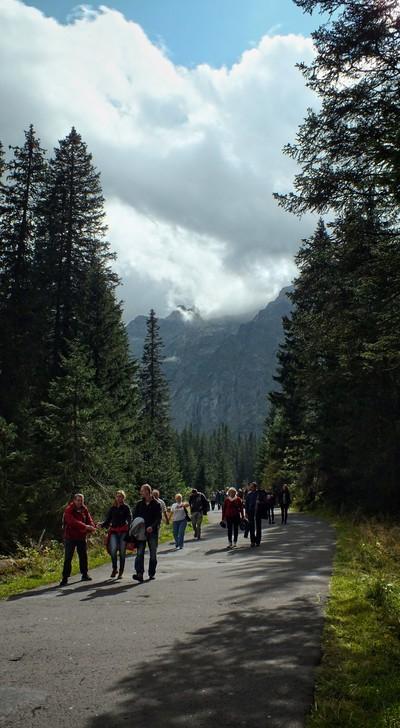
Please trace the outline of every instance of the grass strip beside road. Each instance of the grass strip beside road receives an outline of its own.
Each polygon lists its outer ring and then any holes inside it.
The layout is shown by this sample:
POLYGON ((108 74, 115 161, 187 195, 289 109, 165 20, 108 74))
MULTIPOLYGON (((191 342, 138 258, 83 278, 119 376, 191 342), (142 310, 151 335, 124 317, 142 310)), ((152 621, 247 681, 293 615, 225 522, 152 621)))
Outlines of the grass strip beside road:
MULTIPOLYGON (((17 566, 11 571, 0 576, 0 600, 48 584, 59 581, 61 577, 64 555, 63 543, 52 541, 39 549, 33 547, 20 546, 15 559, 17 566)), ((103 541, 104 530, 101 535, 96 535, 90 538, 88 546, 90 570, 111 561, 110 557, 105 548, 103 541)), ((173 540, 172 527, 163 523, 160 536, 160 544, 173 540)), ((72 565, 72 576, 80 572, 76 553, 72 565)), ((191 524, 187 526, 191 529, 191 524)))
POLYGON ((318 671, 314 705, 306 724, 307 728, 400 728, 400 526, 389 522, 370 520, 354 522, 344 518, 333 520, 337 533, 337 550, 323 638, 323 659, 318 671))

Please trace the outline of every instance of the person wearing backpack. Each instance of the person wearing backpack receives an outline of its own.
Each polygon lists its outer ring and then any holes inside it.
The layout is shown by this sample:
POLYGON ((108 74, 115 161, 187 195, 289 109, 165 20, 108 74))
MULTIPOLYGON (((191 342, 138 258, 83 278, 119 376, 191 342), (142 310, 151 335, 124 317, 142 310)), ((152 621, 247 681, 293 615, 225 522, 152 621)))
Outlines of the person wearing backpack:
POLYGON ((204 494, 200 492, 194 487, 189 498, 189 502, 191 513, 191 520, 194 533, 194 539, 201 540, 201 527, 203 516, 207 514, 209 510, 209 503, 204 494))

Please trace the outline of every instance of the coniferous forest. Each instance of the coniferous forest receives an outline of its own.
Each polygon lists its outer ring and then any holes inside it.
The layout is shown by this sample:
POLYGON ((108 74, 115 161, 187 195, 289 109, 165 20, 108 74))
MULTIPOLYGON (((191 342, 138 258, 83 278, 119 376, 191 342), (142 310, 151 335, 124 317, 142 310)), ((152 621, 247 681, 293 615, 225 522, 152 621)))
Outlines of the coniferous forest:
POLYGON ((100 176, 80 135, 73 129, 48 158, 32 125, 22 146, 11 148, 7 160, 1 146, 0 165, 0 343, 0 550, 8 550, 18 541, 40 534, 45 528, 47 535, 61 536, 61 512, 73 492, 83 490, 93 509, 100 511, 108 505, 116 487, 124 488, 133 496, 144 481, 161 489, 164 496, 171 499, 176 491, 196 484, 204 490, 226 485, 247 478, 255 458, 255 438, 235 439, 225 427, 211 436, 196 435, 189 430, 177 435, 170 425, 168 385, 162 371, 163 347, 154 310, 149 313, 143 359, 139 364, 129 354, 127 336, 116 291, 119 281, 111 267, 113 257, 107 241, 100 176))
POLYGON ((294 193, 276 197, 285 210, 298 215, 311 211, 321 216, 313 235, 303 243, 297 257, 298 275, 292 295, 293 315, 284 322, 285 338, 278 357, 277 389, 270 396, 271 407, 261 448, 260 464, 265 480, 288 480, 305 503, 319 497, 338 507, 391 511, 400 507, 400 237, 399 225, 400 177, 399 135, 400 125, 399 22, 398 3, 391 1, 373 3, 296 0, 296 4, 307 12, 319 9, 330 14, 328 22, 312 35, 317 50, 313 64, 301 67, 307 84, 321 99, 320 111, 309 111, 294 143, 288 144, 284 151, 299 164, 294 193))

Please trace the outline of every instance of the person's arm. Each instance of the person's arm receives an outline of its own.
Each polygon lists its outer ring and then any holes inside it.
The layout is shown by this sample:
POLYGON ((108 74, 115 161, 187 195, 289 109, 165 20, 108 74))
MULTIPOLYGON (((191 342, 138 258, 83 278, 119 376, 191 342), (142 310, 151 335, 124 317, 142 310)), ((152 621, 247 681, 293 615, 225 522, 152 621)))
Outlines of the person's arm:
POLYGON ((169 517, 167 508, 165 504, 164 504, 165 506, 163 510, 163 514, 165 519, 166 524, 168 525, 169 523, 169 517))
POLYGON ((226 498, 223 502, 222 507, 222 520, 225 520, 226 506, 226 498))
POLYGON ((88 509, 86 509, 86 515, 88 520, 88 524, 85 524, 90 527, 88 530, 94 530, 96 529, 96 525, 88 509))
POLYGON ((110 508, 107 513, 106 518, 105 517, 104 521, 100 522, 97 523, 97 526, 103 528, 108 528, 111 522, 111 520, 112 508, 110 508))
POLYGON ((151 525, 146 529, 148 533, 152 533, 153 532, 158 528, 161 523, 162 517, 162 510, 160 504, 156 501, 154 501, 154 506, 155 518, 151 525))
POLYGON ((243 503, 241 498, 240 497, 238 498, 239 502, 238 504, 239 508, 239 514, 241 519, 243 519, 244 518, 243 503))

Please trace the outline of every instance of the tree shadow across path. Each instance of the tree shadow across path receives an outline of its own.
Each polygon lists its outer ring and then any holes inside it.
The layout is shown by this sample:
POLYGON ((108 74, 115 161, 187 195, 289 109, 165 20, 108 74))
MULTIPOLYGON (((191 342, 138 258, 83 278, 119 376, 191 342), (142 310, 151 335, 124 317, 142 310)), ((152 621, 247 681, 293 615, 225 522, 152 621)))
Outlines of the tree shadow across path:
POLYGON ((88 722, 88 728, 173 728, 191 726, 198 728, 213 728, 218 725, 228 728, 298 728, 303 725, 304 706, 311 703, 313 686, 309 671, 303 668, 319 663, 319 636, 322 620, 318 606, 304 599, 295 599, 293 603, 278 610, 251 609, 224 613, 214 624, 193 631, 180 640, 176 640, 169 650, 162 650, 148 660, 139 660, 129 666, 128 674, 117 684, 110 684, 110 699, 117 689, 123 701, 111 712, 106 711, 88 722))

